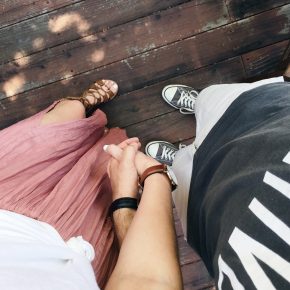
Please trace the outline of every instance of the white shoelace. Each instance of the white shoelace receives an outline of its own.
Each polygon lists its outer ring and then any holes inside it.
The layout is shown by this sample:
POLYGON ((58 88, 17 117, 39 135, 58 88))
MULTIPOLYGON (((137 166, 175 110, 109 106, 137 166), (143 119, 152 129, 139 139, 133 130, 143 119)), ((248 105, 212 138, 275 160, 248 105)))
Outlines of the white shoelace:
POLYGON ((183 108, 180 108, 180 113, 185 114, 193 114, 194 112, 194 105, 196 100, 197 92, 193 90, 188 92, 183 90, 181 92, 181 96, 177 103, 177 104, 181 106, 183 108))
POLYGON ((175 157, 176 151, 168 147, 164 146, 163 145, 163 149, 162 153, 161 158, 162 159, 170 161, 173 161, 174 157, 175 157))

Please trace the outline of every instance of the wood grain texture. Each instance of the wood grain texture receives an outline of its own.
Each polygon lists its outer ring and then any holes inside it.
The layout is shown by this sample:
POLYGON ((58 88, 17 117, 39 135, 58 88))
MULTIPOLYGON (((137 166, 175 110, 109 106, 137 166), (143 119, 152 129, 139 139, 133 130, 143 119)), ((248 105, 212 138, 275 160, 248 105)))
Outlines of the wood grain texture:
POLYGON ((175 229, 177 238, 182 237, 183 237, 183 232, 180 221, 178 220, 176 220, 175 223, 175 229))
POLYGON ((280 42, 248 53, 243 55, 242 57, 245 68, 247 78, 248 77, 256 77, 260 75, 277 71, 285 55, 285 52, 289 44, 289 40, 285 40, 287 41, 280 42))
POLYGON ((274 0, 276 1, 270 0, 225 0, 226 3, 232 20, 239 20, 259 13, 287 4, 289 4, 290 2, 289 0, 274 0))
POLYGON ((101 107, 108 116, 110 127, 118 126, 125 127, 138 123, 147 120, 176 110, 170 106, 162 99, 161 94, 163 87, 172 83, 179 84, 185 84, 191 86, 199 91, 209 85, 221 83, 236 82, 243 80, 243 65, 239 57, 205 67, 158 83, 120 96, 113 100, 112 103, 108 103, 101 107))
POLYGON ((126 127, 126 130, 129 137, 133 137, 138 136, 143 146, 149 142, 153 140, 165 140, 172 143, 178 142, 180 140, 188 139, 195 136, 195 118, 191 115, 183 115, 178 112, 179 111, 175 111, 170 113, 156 117, 157 118, 147 120, 141 123, 138 123, 131 126, 126 127))
POLYGON ((195 263, 201 260, 201 259, 197 253, 188 245, 183 236, 182 236, 178 238, 178 244, 179 254, 180 264, 181 266, 193 263, 195 263))
MULTIPOLYGON (((148 143, 150 141, 157 138, 162 140, 166 140, 173 143, 177 142, 181 140, 192 138, 195 134, 195 121, 193 116, 186 116, 182 115, 177 111, 175 111, 170 113, 153 118, 140 123, 135 124, 131 126, 126 127, 127 133, 129 137, 138 136, 143 145, 148 143)), ((38 112, 37 107, 38 106, 34 106, 32 102, 31 106, 27 106, 25 109, 26 113, 32 115, 38 112)), ((1 125, 6 127, 5 124, 7 124, 7 120, 1 118, 1 125)), ((2 112, 8 109, 3 110, 4 105, 2 102, 0 105, 2 108, 2 112)), ((45 104, 45 102, 42 102, 41 106, 46 106, 50 104, 45 104)), ((19 112, 25 108, 18 107, 19 112)), ((19 121, 22 119, 20 117, 19 121)))
POLYGON ((212 287, 214 283, 212 278, 208 273, 202 261, 199 261, 199 262, 188 264, 181 267, 184 285, 184 289, 190 290, 195 289, 202 289, 212 287))
MULTIPOLYGON (((238 57, 223 62, 211 65, 207 67, 192 71, 186 74, 169 79, 163 82, 144 87, 146 84, 139 84, 144 88, 117 96, 113 101, 102 106, 101 108, 107 114, 110 127, 118 126, 125 127, 153 118, 160 115, 174 111, 174 109, 166 104, 161 97, 161 92, 163 87, 171 83, 179 83, 191 85, 196 89, 200 90, 211 84, 227 82, 236 82, 241 81, 244 77, 243 65, 240 58, 238 57)), ((82 93, 75 86, 79 85, 71 82, 66 83, 57 83, 42 87, 31 92, 27 92, 21 95, 5 99, 0 102, 0 128, 6 127, 18 121, 28 117, 47 107, 49 104, 65 95, 76 95, 82 93)), ((123 90, 122 85, 118 80, 121 92, 123 90)))
MULTIPOLYGON (((290 4, 240 21, 227 25, 163 47, 102 67, 81 74, 74 77, 72 83, 69 94, 75 93, 84 89, 101 76, 118 80, 122 89, 122 93, 140 88, 145 85, 149 85, 189 71, 239 55, 289 38, 290 36, 290 4)), ((7 77, 2 78, 1 93, 1 99, 13 95, 14 91, 19 92, 29 90, 44 85, 46 68, 39 64, 44 69, 44 74, 38 82, 38 75, 35 75, 35 81, 27 81, 31 76, 23 74, 19 74, 13 75, 13 70, 9 72, 11 76, 7 81, 7 77), (11 82, 20 80, 20 84, 10 91, 4 87, 10 87, 11 82)), ((63 82, 70 82, 72 77, 68 75, 68 79, 63 82)))
POLYGON ((36 16, 50 12, 77 2, 81 2, 85 0, 44 0, 46 1, 38 0, 5 0, 0 2, 0 28, 2 28, 36 16))
POLYGON ((0 30, 0 63, 25 56, 47 48, 49 48, 102 31, 108 30, 109 27, 113 27, 170 7, 189 1, 187 0, 174 0, 164 1, 166 0, 156 1, 121 0, 115 1, 87 0, 82 2, 74 4, 16 24, 0 30))
MULTIPOLYGON (((33 55, 21 58, 0 67, 0 79, 3 86, 3 93, 7 96, 60 80, 92 70, 157 48, 168 44, 217 27, 226 24, 228 20, 225 6, 222 2, 218 3, 212 2, 196 6, 194 3, 190 2, 126 24, 95 35, 52 48, 33 55), (10 90, 5 89, 10 80, 19 77, 25 78, 25 83, 17 88, 10 90), (200 15, 208 15, 205 17, 197 17, 200 15), (212 21, 208 23, 208 16, 212 21)), ((2 57, 6 57, 3 53, 2 57)))

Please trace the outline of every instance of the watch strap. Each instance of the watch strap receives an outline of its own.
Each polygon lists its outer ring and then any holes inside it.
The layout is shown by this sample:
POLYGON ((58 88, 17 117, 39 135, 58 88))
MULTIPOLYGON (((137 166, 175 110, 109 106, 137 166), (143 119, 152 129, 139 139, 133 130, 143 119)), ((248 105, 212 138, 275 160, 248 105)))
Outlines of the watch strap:
POLYGON ((169 179, 166 173, 167 169, 167 166, 164 164, 160 164, 158 165, 152 166, 146 169, 141 176, 139 182, 142 187, 144 187, 144 183, 147 177, 153 174, 158 173, 162 173, 166 174, 167 178, 169 179))

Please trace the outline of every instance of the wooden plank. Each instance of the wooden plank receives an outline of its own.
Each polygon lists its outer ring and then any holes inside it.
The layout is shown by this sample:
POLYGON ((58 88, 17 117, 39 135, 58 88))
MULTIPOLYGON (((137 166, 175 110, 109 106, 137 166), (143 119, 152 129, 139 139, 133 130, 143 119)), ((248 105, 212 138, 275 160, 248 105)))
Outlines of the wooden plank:
POLYGON ((282 61, 286 68, 289 64, 290 62, 290 42, 289 40, 289 44, 285 51, 285 52, 283 56, 283 60, 282 61))
MULTIPOLYGON (((176 83, 187 84, 198 90, 200 90, 209 85, 216 83, 240 82, 244 77, 243 65, 240 58, 232 59, 193 71, 188 73, 142 89, 118 96, 111 102, 104 105, 100 108, 104 110, 108 117, 110 127, 118 126, 119 127, 125 127, 145 120, 154 118, 160 115, 174 111, 175 110, 164 102, 161 97, 161 92, 163 87, 171 83, 176 83)), ((61 82, 53 84, 37 89, 32 92, 27 92, 23 95, 5 99, 0 102, 0 128, 4 128, 16 122, 32 115, 43 109, 54 101, 65 95, 81 93, 77 88, 77 84, 74 84, 74 78, 67 84, 61 82), (71 90, 72 87, 75 91, 71 90)))
POLYGON ((267 78, 275 77, 284 75, 284 74, 286 71, 287 67, 290 63, 290 45, 288 45, 288 49, 287 47, 285 51, 281 62, 278 64, 277 62, 275 65, 275 70, 272 71, 270 68, 264 71, 266 72, 256 76, 246 78, 245 82, 252 82, 261 80, 267 78))
MULTIPOLYGON (((35 17, 58 9, 72 4, 82 2, 86 0, 48 0, 44 1, 40 0, 16 0, 10 1, 8 0, 0 2, 0 28, 17 23, 21 21, 35 17)), ((210 1, 211 0, 196 0, 191 2, 193 2, 197 5, 210 1)), ((155 3, 161 5, 159 9, 164 9, 162 5, 166 2, 164 1, 158 1, 164 3, 155 3)), ((112 4, 107 2, 107 6, 108 5, 112 4)))
MULTIPOLYGON (((129 0, 109 1, 97 0, 86 0, 63 8, 8 27, 0 30, 0 63, 15 59, 49 48, 102 31, 107 31, 109 27, 116 26, 153 13, 154 12, 189 1, 183 0, 155 1, 151 0, 147 1, 129 0)), ((88 40, 84 40, 84 43, 88 40)))
POLYGON ((177 213, 176 209, 174 205, 174 202, 173 204, 173 212, 174 220, 176 235, 178 238, 181 237, 185 236, 184 235, 181 225, 181 223, 177 213))
POLYGON ((153 140, 165 140, 172 143, 179 142, 177 141, 190 138, 195 135, 195 120, 193 116, 189 115, 183 115, 178 112, 180 111, 176 111, 163 115, 156 118, 147 120, 143 122, 136 124, 127 127, 126 130, 129 137, 133 137, 138 136, 143 146, 149 142, 153 140))
POLYGON ((234 82, 241 81, 244 76, 243 65, 239 58, 235 58, 230 60, 216 64, 173 78, 167 80, 120 96, 110 103, 106 104, 102 107, 109 117, 109 125, 112 127, 116 126, 125 127, 144 120, 154 118, 160 115, 174 111, 175 109, 170 106, 162 99, 161 94, 163 87, 172 83, 188 84, 198 90, 200 90, 211 84, 234 82), (120 114, 120 108, 122 108, 122 114, 120 114))
POLYGON ((209 275, 203 262, 202 261, 198 261, 198 262, 185 265, 181 267, 183 279, 184 287, 184 289, 190 290, 195 289, 202 289, 210 287, 214 284, 212 277, 209 275))
MULTIPOLYGON (((149 85, 156 81, 160 81, 177 74, 181 74, 200 67, 242 54, 255 49, 286 39, 290 38, 290 4, 281 8, 260 14, 249 19, 247 21, 243 20, 199 35, 138 56, 126 60, 126 63, 114 64, 116 71, 123 71, 121 79, 123 89, 131 90, 139 88, 138 84, 142 79, 143 85, 149 85)), ((89 77, 90 73, 85 76, 89 77)))
POLYGON ((179 221, 175 221, 175 226, 176 236, 179 237, 183 237, 184 234, 182 228, 180 221, 178 220, 179 221))
POLYGON ((22 58, 17 61, 11 62, 5 65, 1 66, 1 82, 5 84, 19 75, 25 78, 25 82, 17 90, 16 85, 9 89, 2 87, 6 96, 10 96, 38 86, 40 86, 89 71, 110 63, 116 62, 167 44, 225 24, 228 22, 225 5, 221 2, 212 2, 196 6, 194 3, 190 2, 161 12, 117 27, 106 32, 97 34, 93 37, 83 38, 79 40, 50 49, 34 55, 22 58), (211 22, 207 23, 210 17, 211 22), (200 18, 199 15, 205 15, 200 18), (174 23, 171 19, 175 19, 174 23))
POLYGON ((225 0, 232 20, 237 20, 241 19, 272 9, 290 3, 290 0, 262 0, 264 1, 258 0, 225 0))
POLYGON ((173 217, 175 222, 178 221, 179 221, 179 219, 175 206, 173 202, 173 217))
MULTIPOLYGON (((69 78, 62 83, 71 83, 72 85, 68 88, 70 94, 74 94, 86 87, 101 76, 118 80, 122 93, 137 89, 166 79, 207 65, 240 55, 249 51, 269 45, 275 42, 282 41, 290 38, 290 4, 258 15, 246 20, 242 20, 238 22, 200 34, 191 38, 132 57, 125 60, 90 71, 76 76, 72 82, 69 78)), ((32 82, 27 85, 27 80, 30 76, 20 74, 12 77, 7 81, 2 83, 2 92, 1 99, 9 95, 13 95, 13 91, 9 93, 9 88, 17 89, 20 91, 37 87, 42 84, 38 82, 32 82)))
POLYGON ((197 253, 188 245, 183 236, 179 236, 177 241, 178 243, 179 255, 180 265, 182 266, 187 264, 194 263, 201 260, 199 259, 201 259, 197 253))
POLYGON ((280 42, 248 53, 243 55, 242 57, 247 77, 257 76, 275 71, 277 71, 277 69, 283 60, 284 55, 287 48, 289 44, 289 40, 285 40, 287 41, 280 42))
MULTIPOLYGON (((162 115, 156 118, 147 120, 143 122, 127 127, 127 133, 129 137, 138 136, 143 146, 147 144, 150 141, 157 138, 162 140, 166 140, 173 143, 178 142, 178 140, 188 139, 195 136, 195 122, 194 117, 189 115, 185 116, 181 114, 177 111, 164 115, 162 115)), ((29 107, 25 110, 28 111, 31 115, 36 113, 35 107, 29 107)), ((8 121, 1 118, 1 126, 8 121)))
POLYGON ((48 0, 44 1, 40 0, 18 0, 8 1, 0 1, 0 28, 2 28, 19 22, 33 17, 39 15, 50 12, 71 4, 84 1, 82 0, 48 0))

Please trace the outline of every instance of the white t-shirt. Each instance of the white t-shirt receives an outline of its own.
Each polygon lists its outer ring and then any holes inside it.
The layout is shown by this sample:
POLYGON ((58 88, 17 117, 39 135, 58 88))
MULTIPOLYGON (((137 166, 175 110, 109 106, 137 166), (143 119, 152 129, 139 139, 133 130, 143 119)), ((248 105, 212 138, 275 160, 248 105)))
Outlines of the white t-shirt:
POLYGON ((93 259, 92 246, 80 237, 71 239, 67 244, 53 227, 46 223, 35 220, 22 215, 4 210, 0 210, 0 289, 13 290, 99 290, 90 261, 93 259))

